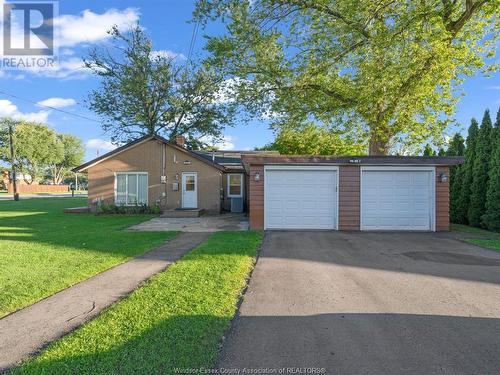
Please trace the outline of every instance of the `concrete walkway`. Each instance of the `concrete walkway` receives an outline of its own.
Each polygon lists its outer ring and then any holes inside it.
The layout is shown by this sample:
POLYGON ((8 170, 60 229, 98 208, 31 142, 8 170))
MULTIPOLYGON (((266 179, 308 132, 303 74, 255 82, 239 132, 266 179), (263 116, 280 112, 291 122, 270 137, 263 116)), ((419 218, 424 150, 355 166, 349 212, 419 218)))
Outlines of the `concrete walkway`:
POLYGON ((195 232, 237 231, 245 231, 249 229, 248 218, 241 214, 231 214, 212 215, 206 215, 194 218, 177 218, 157 217, 145 222, 130 227, 129 230, 142 231, 172 231, 195 232))
POLYGON ((182 233, 160 247, 148 252, 130 261, 114 267, 12 314, 0 319, 0 372, 14 366, 52 341, 68 333, 96 316, 104 309, 133 291, 142 282, 157 273, 163 270, 186 253, 208 238, 209 233, 182 233))

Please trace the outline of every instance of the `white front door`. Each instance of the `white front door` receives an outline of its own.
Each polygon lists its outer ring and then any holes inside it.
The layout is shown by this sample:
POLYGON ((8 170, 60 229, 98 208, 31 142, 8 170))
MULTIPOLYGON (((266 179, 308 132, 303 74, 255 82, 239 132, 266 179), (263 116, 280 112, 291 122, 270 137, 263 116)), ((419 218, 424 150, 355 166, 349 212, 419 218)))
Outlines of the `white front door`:
POLYGON ((335 229, 337 213, 337 174, 336 170, 327 170, 308 168, 301 169, 288 169, 278 170, 270 169, 266 170, 265 183, 265 229, 335 229))
POLYGON ((197 174, 194 172, 186 172, 182 174, 182 208, 197 208, 197 174))
POLYGON ((433 214, 433 176, 432 171, 407 169, 409 170, 362 170, 361 183, 361 230, 432 230, 433 214))

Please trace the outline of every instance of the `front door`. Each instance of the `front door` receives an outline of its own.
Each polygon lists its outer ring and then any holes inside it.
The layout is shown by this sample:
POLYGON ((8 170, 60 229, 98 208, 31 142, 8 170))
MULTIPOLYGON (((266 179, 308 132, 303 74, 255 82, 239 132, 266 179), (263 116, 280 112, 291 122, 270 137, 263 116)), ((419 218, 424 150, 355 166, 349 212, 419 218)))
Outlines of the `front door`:
POLYGON ((182 208, 197 208, 197 174, 193 172, 186 172, 182 174, 182 208))

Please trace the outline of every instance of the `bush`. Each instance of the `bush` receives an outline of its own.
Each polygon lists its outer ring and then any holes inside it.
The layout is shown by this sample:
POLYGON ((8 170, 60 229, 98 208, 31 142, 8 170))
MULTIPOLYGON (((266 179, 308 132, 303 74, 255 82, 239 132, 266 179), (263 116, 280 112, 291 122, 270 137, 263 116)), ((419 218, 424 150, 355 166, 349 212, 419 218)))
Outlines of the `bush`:
POLYGON ((107 205, 102 204, 98 206, 97 215, 126 214, 160 214, 161 210, 158 204, 151 205, 143 204, 136 204, 132 206, 118 205, 113 204, 107 205))

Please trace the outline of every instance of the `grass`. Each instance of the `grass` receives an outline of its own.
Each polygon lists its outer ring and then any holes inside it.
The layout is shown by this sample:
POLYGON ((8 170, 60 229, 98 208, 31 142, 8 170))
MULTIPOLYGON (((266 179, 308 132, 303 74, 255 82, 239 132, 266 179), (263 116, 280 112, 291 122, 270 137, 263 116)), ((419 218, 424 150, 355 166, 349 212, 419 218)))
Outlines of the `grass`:
POLYGON ((469 233, 477 235, 484 238, 460 238, 460 240, 483 247, 484 247, 500 251, 500 233, 493 232, 478 228, 464 225, 455 224, 451 224, 451 230, 464 233, 469 233))
POLYGON ((146 215, 128 216, 95 216, 91 214, 63 214, 63 208, 83 206, 87 203, 85 198, 45 198, 43 199, 28 199, 17 202, 0 200, 0 317, 40 300, 74 284, 159 245, 176 234, 175 232, 127 232, 122 229, 152 217, 146 215))
POLYGON ((176 368, 193 369, 208 368, 214 364, 223 335, 230 323, 248 276, 254 264, 256 251, 261 242, 261 234, 257 232, 219 232, 161 273, 155 276, 125 299, 115 304, 95 319, 69 335, 53 343, 36 358, 17 370, 21 374, 107 374, 116 373, 173 374, 176 368))

